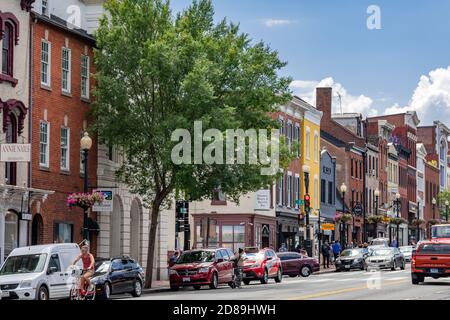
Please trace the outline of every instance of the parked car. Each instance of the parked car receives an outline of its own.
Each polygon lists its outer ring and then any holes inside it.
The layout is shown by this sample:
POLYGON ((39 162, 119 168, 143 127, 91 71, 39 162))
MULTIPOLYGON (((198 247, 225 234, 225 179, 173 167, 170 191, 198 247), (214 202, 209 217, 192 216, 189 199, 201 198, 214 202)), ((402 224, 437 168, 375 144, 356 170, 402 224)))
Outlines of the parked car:
POLYGON ((381 269, 389 269, 389 268, 393 271, 400 267, 403 271, 405 268, 405 260, 402 254, 398 248, 392 248, 386 247, 388 248, 378 248, 373 250, 365 260, 366 264, 366 270, 374 268, 381 269))
POLYGON ((356 269, 365 270, 365 258, 368 256, 369 252, 367 249, 362 249, 356 248, 358 249, 347 249, 342 252, 335 262, 336 272, 342 271, 344 270, 349 271, 352 269, 356 269))
POLYGON ((433 240, 419 243, 417 250, 413 252, 411 264, 411 270, 412 284, 416 285, 422 282, 424 282, 426 277, 431 277, 435 279, 447 277, 450 277, 450 240, 436 239, 438 240, 433 240))
POLYGON ((95 272, 91 281, 96 287, 96 296, 102 299, 108 299, 115 294, 129 293, 134 297, 138 297, 141 295, 143 286, 145 282, 145 275, 143 270, 139 264, 134 260, 127 257, 116 257, 118 258, 102 259, 97 259, 95 267, 95 272))
POLYGON ((282 267, 280 258, 277 255, 272 249, 263 249, 256 252, 245 252, 245 258, 243 272, 243 280, 244 284, 248 285, 252 281, 256 280, 261 282, 261 284, 266 284, 270 278, 274 278, 277 283, 280 283, 282 280, 282 267))
POLYGON ((306 277, 310 276, 312 273, 320 270, 320 266, 317 259, 308 257, 296 252, 281 252, 276 254, 281 259, 282 274, 287 275, 291 277, 295 277, 299 276, 306 277))
POLYGON ((223 249, 202 249, 187 251, 183 252, 174 266, 169 269, 170 277, 170 286, 172 290, 177 290, 181 287, 191 286, 198 290, 202 286, 207 285, 212 289, 216 289, 221 283, 226 283, 232 286, 233 282, 234 268, 232 260, 234 256, 233 252, 229 249, 221 248, 223 249))
POLYGON ((412 256, 412 252, 415 250, 415 246, 403 246, 398 249, 400 250, 404 257, 406 262, 411 262, 412 256))
POLYGON ((389 247, 390 245, 389 238, 376 238, 372 240, 371 240, 369 244, 369 246, 374 247, 381 246, 385 247, 389 247))
MULTIPOLYGON (((32 246, 17 248, 12 251, 4 262, 0 270, 0 287, 3 299, 45 300, 54 299, 65 299, 70 297, 70 292, 72 285, 72 275, 68 270, 72 263, 80 254, 80 250, 78 244, 52 244, 46 245, 32 246)), ((78 265, 81 267, 81 260, 78 265)))

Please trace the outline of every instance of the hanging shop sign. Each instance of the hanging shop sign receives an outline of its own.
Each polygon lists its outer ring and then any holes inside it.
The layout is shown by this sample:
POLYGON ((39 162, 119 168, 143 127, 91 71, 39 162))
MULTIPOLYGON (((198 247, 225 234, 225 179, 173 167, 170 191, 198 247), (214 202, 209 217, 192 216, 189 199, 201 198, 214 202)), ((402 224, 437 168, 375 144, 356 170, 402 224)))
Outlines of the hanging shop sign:
POLYGON ((31 144, 1 144, 0 151, 0 162, 31 162, 31 144))

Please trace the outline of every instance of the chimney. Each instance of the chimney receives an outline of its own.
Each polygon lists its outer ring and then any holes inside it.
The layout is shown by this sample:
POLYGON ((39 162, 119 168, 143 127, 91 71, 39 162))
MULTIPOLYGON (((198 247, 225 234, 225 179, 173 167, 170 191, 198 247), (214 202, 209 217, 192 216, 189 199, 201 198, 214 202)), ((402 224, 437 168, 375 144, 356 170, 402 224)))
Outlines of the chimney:
POLYGON ((323 87, 321 88, 316 88, 316 109, 323 112, 323 120, 331 120, 332 110, 332 88, 330 87, 323 87))

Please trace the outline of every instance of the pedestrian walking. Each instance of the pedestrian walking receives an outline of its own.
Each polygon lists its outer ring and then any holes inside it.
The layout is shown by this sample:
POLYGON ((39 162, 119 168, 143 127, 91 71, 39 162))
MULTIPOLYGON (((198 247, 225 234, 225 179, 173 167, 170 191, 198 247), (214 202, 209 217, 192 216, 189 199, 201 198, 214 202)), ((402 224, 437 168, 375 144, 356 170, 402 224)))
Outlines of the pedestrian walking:
POLYGON ((175 266, 175 264, 178 259, 180 254, 178 250, 175 250, 172 256, 170 257, 169 262, 169 268, 173 266, 174 264, 175 266))
POLYGON ((341 251, 341 246, 338 240, 334 241, 334 242, 332 246, 332 249, 335 261, 339 256, 341 251))
POLYGON ((322 246, 321 251, 322 251, 323 261, 323 267, 326 268, 324 269, 329 268, 330 260, 330 247, 328 243, 329 242, 325 242, 322 246))
POLYGON ((391 247, 396 248, 398 247, 398 244, 396 239, 393 239, 391 243, 391 247))

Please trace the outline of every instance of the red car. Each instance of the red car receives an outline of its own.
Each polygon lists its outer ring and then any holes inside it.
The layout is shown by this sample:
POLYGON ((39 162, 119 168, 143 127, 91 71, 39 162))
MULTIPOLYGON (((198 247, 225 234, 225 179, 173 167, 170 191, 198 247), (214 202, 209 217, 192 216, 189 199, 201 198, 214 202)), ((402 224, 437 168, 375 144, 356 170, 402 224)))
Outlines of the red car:
POLYGON ((312 273, 320 270, 320 266, 317 259, 305 256, 299 253, 293 252, 283 252, 281 253, 276 253, 281 260, 283 275, 288 275, 291 277, 296 277, 299 275, 303 277, 309 277, 312 273))
POLYGON ((412 284, 417 285, 425 281, 426 276, 435 279, 450 277, 450 239, 434 239, 429 241, 420 242, 415 252, 413 250, 411 265, 411 270, 412 284))
POLYGON ((175 291, 182 287, 191 286, 198 291, 202 286, 207 285, 212 289, 216 289, 220 284, 224 283, 232 285, 234 270, 232 259, 234 255, 232 251, 228 249, 200 249, 185 252, 181 254, 174 266, 169 269, 171 290, 175 291))
POLYGON ((274 278, 277 283, 280 283, 282 280, 282 269, 281 262, 275 252, 271 249, 263 249, 258 251, 245 252, 245 258, 243 272, 243 280, 244 284, 248 285, 252 280, 257 280, 261 282, 261 284, 266 284, 270 278, 274 278))

